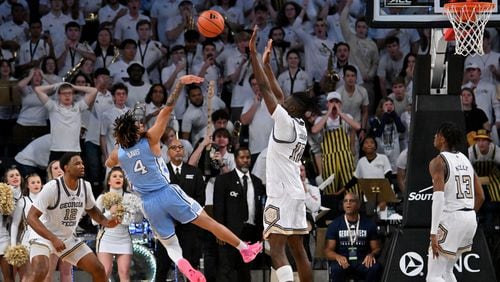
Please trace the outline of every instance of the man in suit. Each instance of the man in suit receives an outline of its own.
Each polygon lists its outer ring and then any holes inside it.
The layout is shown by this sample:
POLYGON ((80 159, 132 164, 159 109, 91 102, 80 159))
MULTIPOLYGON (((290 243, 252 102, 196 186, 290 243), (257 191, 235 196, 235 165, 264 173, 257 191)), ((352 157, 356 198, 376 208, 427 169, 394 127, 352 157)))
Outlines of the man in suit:
MULTIPOLYGON (((173 139, 168 148, 168 155, 171 161, 167 163, 170 176, 170 183, 177 184, 183 189, 186 194, 196 200, 202 207, 205 203, 205 183, 201 171, 197 168, 183 162, 184 151, 184 147, 179 139, 173 139)), ((184 256, 195 269, 199 267, 199 263, 201 256, 201 239, 199 235, 202 230, 192 224, 177 224, 175 230, 184 256)), ((156 281, 166 281, 168 272, 171 268, 171 262, 165 249, 162 244, 157 244, 157 261, 168 262, 169 264, 158 268, 156 276, 156 281)))
MULTIPOLYGON (((263 206, 265 194, 265 189, 260 179, 250 173, 249 170, 251 163, 251 155, 248 148, 241 147, 235 151, 235 158, 236 168, 225 174, 217 176, 215 182, 214 187, 213 210, 215 219, 227 227, 244 241, 256 242, 262 240, 263 225, 262 221, 263 215, 263 206)), ((219 264, 217 272, 217 281, 238 281, 251 282, 250 271, 251 264, 245 264, 237 252, 232 249, 230 245, 221 244, 219 248, 219 264)))

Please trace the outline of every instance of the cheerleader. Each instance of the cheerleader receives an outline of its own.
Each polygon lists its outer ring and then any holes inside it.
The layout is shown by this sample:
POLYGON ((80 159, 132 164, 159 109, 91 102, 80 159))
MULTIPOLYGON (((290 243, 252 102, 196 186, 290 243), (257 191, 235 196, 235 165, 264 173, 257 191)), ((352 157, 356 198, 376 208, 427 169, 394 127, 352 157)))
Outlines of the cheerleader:
MULTIPOLYGON (((111 214, 116 210, 116 206, 111 207, 110 210, 104 209, 104 199, 106 192, 117 193, 122 196, 122 203, 126 209, 126 213, 120 225, 112 228, 101 227, 97 235, 96 242, 96 251, 98 259, 104 266, 108 280, 109 280, 113 269, 113 257, 116 257, 120 281, 130 281, 130 273, 129 273, 133 251, 132 246, 132 241, 128 227, 136 211, 139 212, 140 206, 140 200, 133 194, 127 191, 129 185, 123 171, 120 167, 113 167, 106 177, 106 187, 103 194, 98 197, 96 201, 96 205, 103 213, 106 217, 111 218, 111 214)), ((98 223, 93 221, 94 225, 98 223)))
MULTIPOLYGON (((8 264, 4 257, 5 250, 9 246, 10 242, 10 235, 6 225, 8 219, 8 215, 2 215, 0 218, 0 267, 3 277, 3 281, 9 282, 10 281, 14 281, 13 272, 12 266, 8 264)), ((18 169, 14 167, 10 167, 12 168, 7 169, 4 176, 4 181, 11 187, 14 197, 15 204, 22 196, 21 190, 22 180, 21 175, 18 169)))
MULTIPOLYGON (((37 195, 42 190, 42 181, 40 175, 33 173, 26 176, 25 187, 23 191, 25 195, 17 203, 13 216, 10 233, 11 246, 15 246, 18 243, 20 243, 29 249, 29 235, 32 230, 30 226, 27 223, 26 219, 31 206, 35 200, 37 195)), ((23 278, 24 274, 29 272, 29 260, 27 263, 17 269, 21 281, 23 278)))

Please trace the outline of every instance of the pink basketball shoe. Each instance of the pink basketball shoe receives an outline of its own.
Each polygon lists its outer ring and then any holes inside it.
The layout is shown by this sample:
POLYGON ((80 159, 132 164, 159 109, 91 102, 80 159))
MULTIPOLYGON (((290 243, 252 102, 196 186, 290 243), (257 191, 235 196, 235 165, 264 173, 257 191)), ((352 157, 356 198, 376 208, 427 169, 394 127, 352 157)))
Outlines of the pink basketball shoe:
POLYGON ((191 265, 187 260, 183 258, 184 259, 179 260, 178 265, 177 265, 182 274, 191 282, 206 282, 206 280, 203 274, 199 271, 194 269, 191 265))
POLYGON ((259 242, 252 244, 248 244, 248 247, 245 249, 240 250, 240 255, 241 253, 244 262, 247 263, 251 262, 262 250, 263 247, 261 242, 259 242))

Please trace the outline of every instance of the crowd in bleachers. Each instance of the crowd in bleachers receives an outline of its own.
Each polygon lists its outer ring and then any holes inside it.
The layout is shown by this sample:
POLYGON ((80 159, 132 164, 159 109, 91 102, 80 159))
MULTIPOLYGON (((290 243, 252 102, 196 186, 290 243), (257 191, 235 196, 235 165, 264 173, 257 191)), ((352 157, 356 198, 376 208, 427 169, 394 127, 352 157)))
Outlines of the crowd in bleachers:
MULTIPOLYGON (((234 150, 241 146, 250 148, 253 172, 265 185, 265 153, 273 122, 260 96, 259 87, 252 73, 248 45, 253 26, 258 26, 257 51, 263 53, 268 39, 272 39, 271 66, 285 95, 305 91, 314 101, 305 117, 309 135, 304 163, 307 176, 302 178, 308 186, 310 214, 317 215, 321 205, 331 209, 330 219, 339 214, 339 202, 347 190, 361 195, 358 178, 388 178, 396 193, 403 193, 411 114, 414 68, 417 55, 429 53, 430 29, 371 28, 365 17, 366 0, 299 0, 295 1, 193 0, 43 0, 39 1, 5 0, 0 5, 0 96, 17 95, 19 103, 9 104, 9 98, 0 98, 0 159, 4 171, 14 163, 23 177, 35 172, 43 176, 49 162, 58 159, 64 152, 81 152, 86 168, 85 179, 91 182, 96 199, 101 193, 106 172, 104 162, 115 145, 113 134, 115 118, 132 109, 150 128, 182 75, 193 74, 206 79, 202 84, 183 88, 162 141, 163 157, 169 162, 168 146, 178 137, 184 150, 183 161, 198 168, 208 185, 204 205, 213 205, 214 182, 209 180, 236 168, 234 150), (197 30, 197 17, 203 10, 216 10, 226 17, 226 29, 217 38, 204 38, 197 30), (333 173, 336 178, 317 195, 316 188, 333 173), (384 156, 380 165, 372 165, 373 151, 384 156), (368 135, 371 142, 363 142, 368 135)), ((487 28, 484 37, 484 56, 466 57, 463 79, 461 97, 466 123, 466 131, 472 159, 491 163, 491 167, 483 166, 482 176, 490 176, 490 209, 496 210, 500 201, 500 184, 497 177, 500 112, 500 47, 497 28, 487 28)), ((381 217, 388 218, 387 206, 379 204, 378 211, 381 217)))

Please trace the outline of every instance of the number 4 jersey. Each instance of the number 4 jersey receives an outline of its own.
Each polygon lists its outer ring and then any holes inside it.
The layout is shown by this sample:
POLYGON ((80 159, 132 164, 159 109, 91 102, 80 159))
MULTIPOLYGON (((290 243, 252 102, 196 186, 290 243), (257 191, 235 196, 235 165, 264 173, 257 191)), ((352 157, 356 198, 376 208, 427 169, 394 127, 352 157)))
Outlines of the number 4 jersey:
POLYGON ((472 165, 466 156, 459 152, 455 153, 445 152, 441 152, 441 156, 445 162, 447 167, 445 178, 445 187, 444 191, 445 203, 444 211, 450 212, 465 209, 473 209, 475 196, 474 191, 474 170, 472 165))
POLYGON ((148 140, 145 138, 141 138, 136 145, 129 148, 124 148, 120 147, 118 151, 118 157, 122 168, 126 172, 126 176, 132 184, 134 191, 142 195, 164 188, 165 186, 169 186, 170 179, 168 169, 165 162, 161 156, 154 156, 150 149, 148 140))
POLYGON ((277 105, 272 117, 275 122, 269 140, 266 162, 266 186, 267 195, 271 197, 282 197, 285 192, 289 198, 298 199, 305 199, 305 194, 302 182, 300 178, 300 168, 302 155, 304 151, 307 140, 307 132, 303 120, 291 117, 285 109, 281 105, 277 105))

